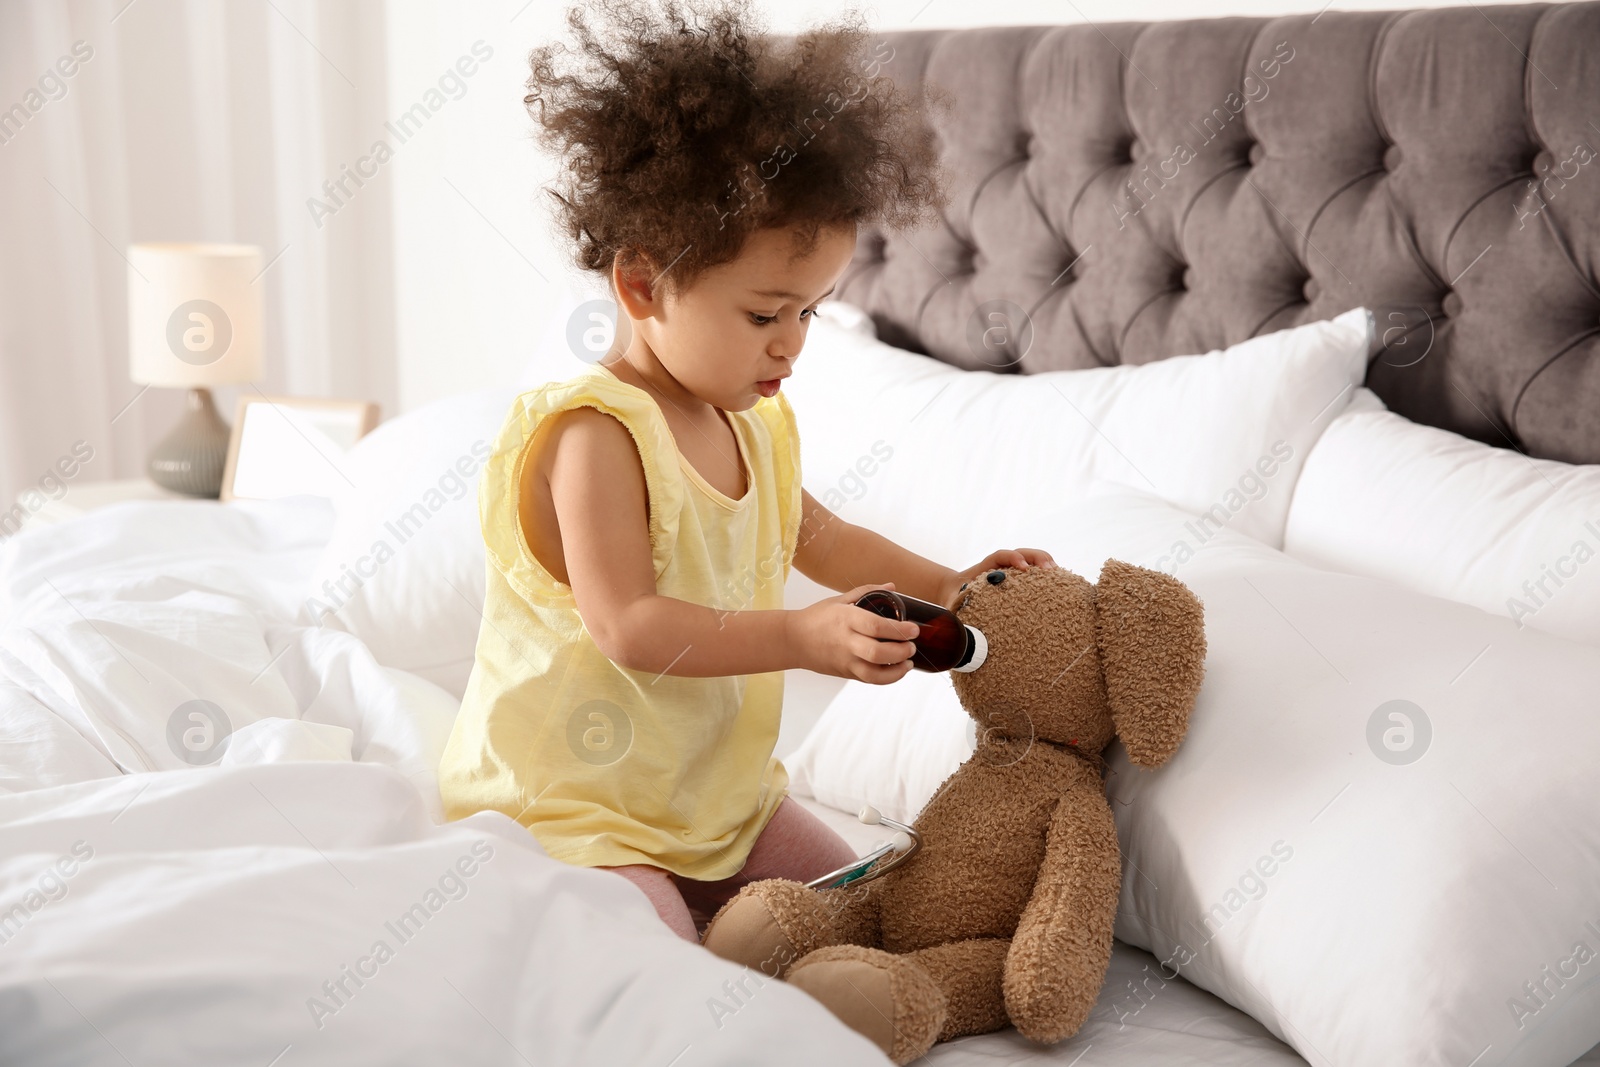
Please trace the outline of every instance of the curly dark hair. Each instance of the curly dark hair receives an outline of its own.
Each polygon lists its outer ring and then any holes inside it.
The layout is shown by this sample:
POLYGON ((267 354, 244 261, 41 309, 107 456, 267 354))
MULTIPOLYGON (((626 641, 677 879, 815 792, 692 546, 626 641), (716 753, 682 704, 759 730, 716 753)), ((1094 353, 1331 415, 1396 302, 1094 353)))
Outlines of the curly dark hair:
POLYGON ((747 0, 717 0, 687 13, 677 0, 597 0, 566 14, 578 47, 556 42, 532 50, 525 106, 539 125, 540 143, 563 154, 566 171, 553 189, 558 221, 575 241, 578 267, 608 276, 618 252, 629 262, 641 255, 657 274, 670 270, 667 286, 681 292, 706 270, 736 258, 751 233, 780 225, 794 229, 797 255, 811 251, 822 228, 870 221, 898 230, 935 218, 948 202, 938 169, 935 138, 923 107, 878 72, 894 53, 884 41, 870 47, 863 17, 854 11, 788 39, 770 36, 755 26, 747 0))

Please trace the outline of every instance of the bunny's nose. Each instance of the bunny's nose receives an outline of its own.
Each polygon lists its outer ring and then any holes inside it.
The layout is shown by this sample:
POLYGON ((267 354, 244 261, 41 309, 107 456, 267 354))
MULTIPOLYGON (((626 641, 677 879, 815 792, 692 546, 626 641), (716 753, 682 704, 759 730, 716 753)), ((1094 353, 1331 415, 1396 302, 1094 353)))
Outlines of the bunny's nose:
POLYGON ((1001 583, 1005 580, 1006 576, 1004 570, 995 570, 987 573, 986 580, 993 585, 997 585, 1001 583))

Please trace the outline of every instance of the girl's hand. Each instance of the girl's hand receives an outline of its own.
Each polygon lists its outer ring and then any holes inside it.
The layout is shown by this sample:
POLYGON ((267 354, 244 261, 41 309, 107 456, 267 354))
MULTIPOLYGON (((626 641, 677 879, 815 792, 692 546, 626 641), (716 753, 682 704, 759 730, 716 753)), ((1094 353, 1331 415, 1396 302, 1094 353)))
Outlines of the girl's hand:
POLYGON ((1049 553, 1043 550, 1030 548, 1020 548, 1011 550, 999 550, 992 553, 980 563, 963 571, 955 572, 941 591, 940 603, 945 607, 954 610, 957 601, 960 597, 962 585, 994 569, 1006 567, 1040 566, 1053 569, 1057 565, 1049 553))
POLYGON ((818 673, 886 685, 898 680, 910 670, 915 649, 910 639, 920 631, 916 623, 885 618, 855 605, 854 601, 873 589, 894 589, 892 583, 864 585, 790 613, 788 631, 803 668, 818 673))

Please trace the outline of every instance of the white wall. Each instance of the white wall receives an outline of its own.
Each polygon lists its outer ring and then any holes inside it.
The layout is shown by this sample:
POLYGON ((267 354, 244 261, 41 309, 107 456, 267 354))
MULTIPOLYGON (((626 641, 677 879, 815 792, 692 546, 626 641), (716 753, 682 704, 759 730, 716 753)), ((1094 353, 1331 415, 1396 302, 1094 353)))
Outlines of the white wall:
MULTIPOLYGON (((305 207, 354 138, 365 138, 386 109, 383 0, 329 3, 312 0, 137 0, 0 0, 0 110, 11 120, 0 133, 0 516, 80 439, 95 453, 78 480, 97 481, 142 475, 149 446, 167 433, 183 408, 182 391, 135 386, 128 377, 126 246, 139 241, 251 242, 264 248, 265 360, 264 392, 376 399, 389 414, 397 407, 387 186, 368 187, 324 226, 315 226, 305 207), (86 57, 72 69, 55 66, 75 47, 86 57), (56 79, 41 95, 42 71, 56 79)), ((236 389, 225 389, 218 402, 231 420, 236 389)))
POLYGON ((389 166, 393 195, 400 406, 408 410, 440 395, 514 379, 527 360, 531 338, 554 304, 562 257, 539 208, 540 187, 553 176, 553 163, 535 148, 523 103, 527 51, 557 30, 559 9, 541 0, 464 8, 453 4, 390 0, 387 9, 390 63, 388 86, 394 114, 408 107, 463 55, 492 53, 467 82, 468 91, 442 109, 422 132, 406 143, 389 166))
MULTIPOLYGON (((464 9, 455 3, 388 0, 391 112, 409 105, 479 39, 494 55, 471 80, 465 96, 441 109, 422 134, 406 144, 388 167, 393 187, 399 393, 405 411, 452 392, 525 378, 564 377, 583 366, 562 350, 530 367, 541 336, 558 335, 564 323, 554 321, 569 271, 566 245, 553 228, 541 186, 558 166, 532 143, 532 124, 521 103, 528 51, 535 43, 566 35, 562 5, 546 0, 511 0, 464 9)), ((1156 0, 1019 0, 1002 5, 978 5, 966 0, 888 0, 862 9, 873 26, 884 30, 1121 21, 1319 12, 1325 4, 1308 0, 1215 0, 1205 3, 1156 0)), ((785 3, 764 0, 758 5, 772 31, 788 33, 838 13, 845 5, 825 2, 785 3)), ((1452 6, 1436 0, 1410 4, 1367 0, 1338 0, 1340 10, 1377 9, 1412 6, 1452 6)))

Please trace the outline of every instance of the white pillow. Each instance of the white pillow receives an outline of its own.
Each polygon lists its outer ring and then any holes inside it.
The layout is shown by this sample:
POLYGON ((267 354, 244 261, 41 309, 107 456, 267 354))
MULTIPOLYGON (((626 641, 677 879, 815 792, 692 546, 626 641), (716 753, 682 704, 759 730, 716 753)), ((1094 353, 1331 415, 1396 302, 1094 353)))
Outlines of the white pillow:
POLYGON ((1418 591, 1457 600, 1567 638, 1600 645, 1600 465, 1575 465, 1537 459, 1413 422, 1379 408, 1375 410, 1349 410, 1333 421, 1307 459, 1290 506, 1284 542, 1286 552, 1321 566, 1381 578, 1418 591))
MULTIPOLYGON (((1208 539, 1176 572, 1206 603, 1208 672, 1186 739, 1169 765, 1151 772, 1133 769, 1119 744, 1110 749, 1109 791, 1125 859, 1116 937, 1151 951, 1168 967, 1256 1017, 1315 1065, 1395 1063, 1561 1067, 1600 1041, 1600 797, 1594 761, 1600 750, 1600 660, 1589 647, 1517 627, 1507 619, 1363 577, 1321 571, 1225 530, 1208 539)), ((1032 541, 1091 579, 1107 555, 1152 565, 1186 535, 1194 517, 1152 500, 1122 494, 1088 501, 1033 528, 1032 541)), ((831 707, 807 743, 811 782, 846 764, 859 769, 858 795, 889 797, 888 780, 911 780, 887 728, 874 740, 840 729, 831 707)), ((927 703, 899 710, 944 736, 921 741, 922 752, 952 751, 961 728, 951 688, 928 687, 927 703)))
POLYGON ((913 819, 949 774, 971 754, 975 741, 974 724, 956 698, 948 672, 932 673, 912 670, 896 683, 885 686, 850 680, 843 685, 795 751, 784 759, 791 791, 844 811, 856 812, 869 803, 887 816, 905 823, 913 819))
POLYGON ((1364 377, 1370 340, 1368 312, 1357 308, 1338 317, 1242 342, 1226 350, 1135 365, 1021 375, 966 371, 876 341, 859 309, 831 302, 821 307, 794 375, 783 383, 799 420, 805 485, 822 504, 922 554, 945 561, 975 559, 1000 546, 989 527, 994 515, 1056 505, 1099 477, 1138 487, 1271 545, 1279 545, 1293 485, 1304 460, 1326 424, 1343 411, 1364 377))
POLYGON ((473 663, 485 592, 485 553, 480 526, 477 495, 478 474, 517 391, 501 387, 448 398, 383 423, 353 447, 345 462, 353 485, 336 498, 337 523, 314 576, 299 621, 349 631, 368 645, 378 663, 420 675, 460 699, 473 663))

